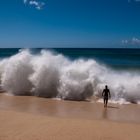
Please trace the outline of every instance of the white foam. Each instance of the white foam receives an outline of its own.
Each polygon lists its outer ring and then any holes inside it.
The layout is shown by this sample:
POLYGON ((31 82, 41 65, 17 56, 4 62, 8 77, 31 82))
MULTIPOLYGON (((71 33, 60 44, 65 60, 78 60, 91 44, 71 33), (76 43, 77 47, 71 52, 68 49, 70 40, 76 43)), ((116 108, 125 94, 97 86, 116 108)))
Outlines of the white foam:
POLYGON ((32 87, 32 83, 28 80, 29 75, 32 73, 33 73, 32 66, 30 63, 32 56, 29 52, 30 51, 26 50, 21 52, 20 52, 16 55, 13 56, 8 59, 6 59, 6 62, 3 70, 1 76, 1 82, 3 89, 7 91, 16 95, 22 95, 29 94, 30 91, 32 87))
POLYGON ((115 102, 125 103, 130 102, 136 103, 140 102, 140 73, 136 73, 127 71, 118 72, 109 68, 104 65, 99 64, 99 63, 92 59, 86 60, 80 59, 72 61, 60 54, 58 54, 48 51, 43 50, 38 54, 34 55, 28 50, 22 50, 17 54, 9 58, 4 59, 0 61, 0 75, 2 88, 7 91, 15 95, 32 95, 44 97, 55 97, 64 99, 75 100, 84 100, 94 95, 101 97, 102 90, 106 84, 110 87, 111 95, 112 96, 111 100, 115 102))

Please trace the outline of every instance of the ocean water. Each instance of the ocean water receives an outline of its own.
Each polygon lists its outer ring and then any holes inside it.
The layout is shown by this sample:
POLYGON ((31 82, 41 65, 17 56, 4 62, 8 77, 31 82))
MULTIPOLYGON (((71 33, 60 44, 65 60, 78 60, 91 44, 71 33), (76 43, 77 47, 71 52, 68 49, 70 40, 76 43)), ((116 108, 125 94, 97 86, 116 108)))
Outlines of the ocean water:
POLYGON ((91 48, 87 49, 73 48, 41 49, 22 49, 16 48, 10 49, 6 49, 0 49, 0 74, 1 88, 11 94, 16 95, 30 95, 42 97, 53 98, 58 98, 70 100, 85 100, 93 96, 97 96, 101 99, 101 94, 103 89, 106 84, 109 86, 111 93, 111 101, 115 103, 140 103, 140 49, 93 49, 91 48))

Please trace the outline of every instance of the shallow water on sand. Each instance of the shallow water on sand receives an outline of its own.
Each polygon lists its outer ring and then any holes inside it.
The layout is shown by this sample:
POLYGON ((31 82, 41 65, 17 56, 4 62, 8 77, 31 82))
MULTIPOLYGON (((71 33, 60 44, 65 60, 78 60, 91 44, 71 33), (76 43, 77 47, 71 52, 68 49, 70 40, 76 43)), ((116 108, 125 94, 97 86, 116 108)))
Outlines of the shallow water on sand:
POLYGON ((129 122, 140 123, 140 105, 131 104, 127 105, 111 104, 108 105, 108 108, 104 108, 102 103, 92 102, 86 102, 82 101, 82 102, 69 101, 65 101, 53 99, 40 98, 36 97, 28 96, 11 96, 1 93, 0 96, 0 109, 7 110, 12 110, 22 112, 32 113, 36 115, 45 115, 55 117, 84 119, 88 119, 92 120, 93 119, 106 120, 122 122, 129 122))

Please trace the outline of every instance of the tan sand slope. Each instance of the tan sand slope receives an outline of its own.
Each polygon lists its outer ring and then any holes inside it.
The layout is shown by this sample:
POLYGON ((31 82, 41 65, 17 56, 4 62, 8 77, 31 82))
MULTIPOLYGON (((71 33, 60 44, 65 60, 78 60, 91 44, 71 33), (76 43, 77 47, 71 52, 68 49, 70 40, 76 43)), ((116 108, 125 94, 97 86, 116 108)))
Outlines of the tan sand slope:
POLYGON ((140 105, 118 105, 110 104, 108 109, 103 109, 103 104, 99 103, 80 102, 62 101, 58 101, 50 99, 39 98, 35 97, 7 96, 3 94, 0 94, 0 140, 134 140, 140 140, 140 105))
POLYGON ((129 122, 140 123, 140 105, 130 104, 132 105, 129 105, 109 104, 109 107, 106 109, 104 109, 103 104, 94 102, 93 103, 87 102, 83 102, 65 101, 61 101, 43 98, 34 97, 30 96, 7 96, 4 94, 0 94, 0 108, 5 110, 12 110, 20 112, 26 112, 36 114, 51 116, 56 117, 67 118, 88 119, 93 120, 93 119, 117 121, 122 122, 129 122))
POLYGON ((6 111, 0 110, 0 140, 134 140, 139 140, 140 138, 140 124, 124 123, 113 122, 107 121, 91 120, 75 119, 57 118, 31 114, 12 111, 6 111))

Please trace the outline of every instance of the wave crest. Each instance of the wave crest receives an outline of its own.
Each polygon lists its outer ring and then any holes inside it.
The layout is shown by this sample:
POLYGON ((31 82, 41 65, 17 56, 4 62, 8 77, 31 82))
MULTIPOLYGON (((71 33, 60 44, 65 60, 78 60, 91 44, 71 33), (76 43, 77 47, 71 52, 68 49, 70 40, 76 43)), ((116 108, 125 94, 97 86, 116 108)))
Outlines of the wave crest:
POLYGON ((136 103, 140 101, 140 75, 137 71, 137 73, 126 71, 116 71, 109 68, 99 63, 92 59, 87 60, 81 59, 71 61, 66 57, 60 54, 57 54, 49 51, 43 50, 38 54, 33 54, 28 50, 22 50, 17 54, 11 57, 4 59, 0 61, 0 71, 1 87, 6 91, 15 95, 31 95, 43 97, 56 97, 64 99, 73 100, 84 100, 94 95, 101 97, 101 93, 103 89, 106 84, 109 86, 111 93, 113 101, 117 101, 121 100, 136 103))

